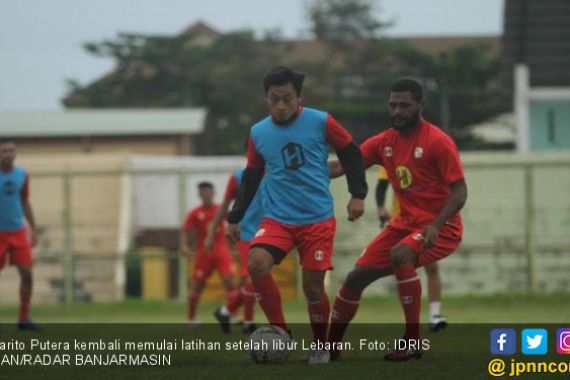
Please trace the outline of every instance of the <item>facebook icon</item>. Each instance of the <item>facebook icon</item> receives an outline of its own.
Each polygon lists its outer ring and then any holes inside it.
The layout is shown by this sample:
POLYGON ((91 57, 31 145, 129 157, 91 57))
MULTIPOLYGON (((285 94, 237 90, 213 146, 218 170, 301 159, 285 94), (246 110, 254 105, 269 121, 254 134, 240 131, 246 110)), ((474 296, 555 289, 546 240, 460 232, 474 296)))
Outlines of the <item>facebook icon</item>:
POLYGON ((490 336, 490 350, 492 354, 501 355, 511 355, 516 353, 516 333, 514 329, 492 329, 490 336))

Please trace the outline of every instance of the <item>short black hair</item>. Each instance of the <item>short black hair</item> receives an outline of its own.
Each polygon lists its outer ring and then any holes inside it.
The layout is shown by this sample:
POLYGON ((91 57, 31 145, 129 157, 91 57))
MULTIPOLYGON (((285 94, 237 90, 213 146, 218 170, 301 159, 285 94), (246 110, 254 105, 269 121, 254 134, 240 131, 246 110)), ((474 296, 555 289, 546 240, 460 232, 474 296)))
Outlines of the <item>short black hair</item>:
POLYGON ((423 89, 420 83, 414 79, 408 78, 404 78, 397 81, 391 88, 391 92, 405 92, 409 91, 414 99, 418 102, 423 99, 423 89))
POLYGON ((1 139, 0 142, 0 146, 7 144, 14 144, 15 146, 15 142, 14 140, 6 139, 1 139))
POLYGON ((265 76, 263 80, 264 89, 266 94, 270 87, 275 85, 278 86, 284 85, 288 83, 292 84, 297 94, 300 95, 302 91, 303 83, 305 78, 305 74, 295 71, 288 67, 284 66, 279 66, 270 70, 265 76))
POLYGON ((198 184, 198 189, 200 190, 208 188, 214 189, 214 186, 212 182, 207 181, 203 181, 198 184))

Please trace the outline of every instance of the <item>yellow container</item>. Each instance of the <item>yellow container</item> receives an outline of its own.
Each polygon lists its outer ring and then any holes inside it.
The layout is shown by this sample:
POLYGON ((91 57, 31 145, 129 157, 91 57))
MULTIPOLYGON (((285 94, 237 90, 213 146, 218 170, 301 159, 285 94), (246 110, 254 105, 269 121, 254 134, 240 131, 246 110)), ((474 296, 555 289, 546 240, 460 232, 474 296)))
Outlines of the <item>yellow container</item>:
POLYGON ((143 247, 141 251, 142 257, 142 298, 150 300, 164 300, 169 298, 169 271, 166 251, 164 248, 156 247, 143 247))

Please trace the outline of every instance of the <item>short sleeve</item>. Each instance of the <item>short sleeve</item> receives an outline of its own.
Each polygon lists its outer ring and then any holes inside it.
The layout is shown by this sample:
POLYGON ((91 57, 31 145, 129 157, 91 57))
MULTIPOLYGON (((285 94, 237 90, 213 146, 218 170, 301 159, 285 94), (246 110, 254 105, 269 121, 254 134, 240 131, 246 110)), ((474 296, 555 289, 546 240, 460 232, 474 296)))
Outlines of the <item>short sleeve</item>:
POLYGON ((247 153, 247 167, 255 169, 263 168, 264 166, 264 160, 262 156, 256 151, 254 143, 252 138, 250 134, 250 136, 248 140, 247 153))
POLYGON ((331 115, 327 115, 326 126, 326 138, 329 143, 336 151, 344 149, 352 141, 352 137, 349 132, 340 125, 331 115))
POLYGON ((360 145, 360 149, 365 163, 366 167, 376 164, 382 165, 382 160, 379 153, 380 152, 379 147, 381 141, 380 136, 376 135, 368 139, 360 145))
POLYGON ((449 136, 445 136, 436 146, 437 148, 436 153, 437 167, 444 183, 449 185, 460 180, 464 179, 464 174, 461 162, 457 148, 453 140, 449 136))
POLYGON ((232 174, 228 182, 225 193, 224 198, 226 201, 230 201, 235 199, 237 196, 238 185, 236 176, 232 174))

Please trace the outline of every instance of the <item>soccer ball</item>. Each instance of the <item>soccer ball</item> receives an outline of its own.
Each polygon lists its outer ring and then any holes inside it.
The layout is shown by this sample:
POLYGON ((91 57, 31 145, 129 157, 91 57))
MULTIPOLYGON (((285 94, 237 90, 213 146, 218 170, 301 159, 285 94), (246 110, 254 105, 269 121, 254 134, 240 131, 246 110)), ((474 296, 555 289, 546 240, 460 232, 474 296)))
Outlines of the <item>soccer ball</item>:
POLYGON ((271 363, 281 363, 287 360, 289 353, 289 349, 288 349, 291 339, 286 331, 276 326, 270 326, 261 327, 254 331, 249 338, 251 348, 249 351, 249 356, 251 360, 258 364, 271 363))

